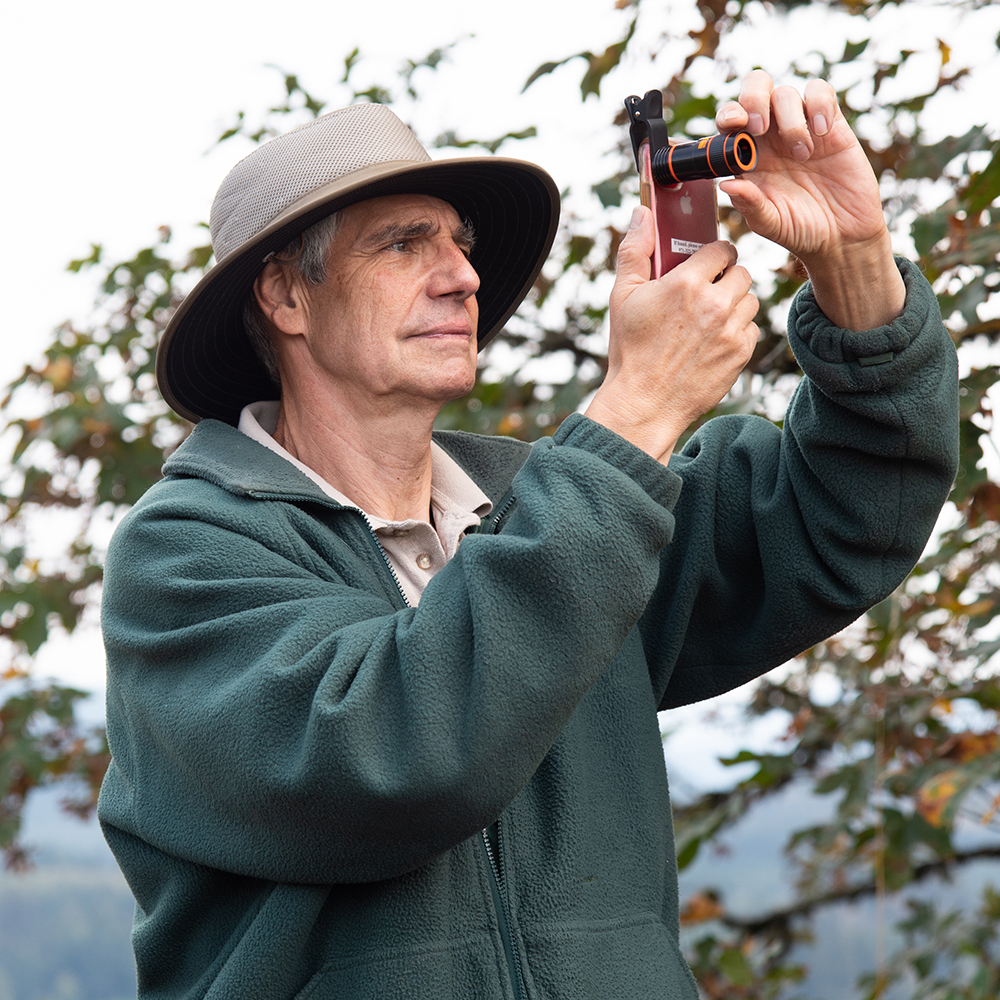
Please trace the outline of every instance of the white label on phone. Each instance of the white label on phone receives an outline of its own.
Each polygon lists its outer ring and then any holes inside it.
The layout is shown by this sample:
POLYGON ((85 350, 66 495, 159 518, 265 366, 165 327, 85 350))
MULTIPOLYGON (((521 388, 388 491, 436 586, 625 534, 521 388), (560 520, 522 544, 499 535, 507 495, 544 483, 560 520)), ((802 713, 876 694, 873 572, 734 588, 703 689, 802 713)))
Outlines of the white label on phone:
POLYGON ((671 251, 675 253, 688 255, 693 254, 705 244, 677 239, 671 239, 671 251))

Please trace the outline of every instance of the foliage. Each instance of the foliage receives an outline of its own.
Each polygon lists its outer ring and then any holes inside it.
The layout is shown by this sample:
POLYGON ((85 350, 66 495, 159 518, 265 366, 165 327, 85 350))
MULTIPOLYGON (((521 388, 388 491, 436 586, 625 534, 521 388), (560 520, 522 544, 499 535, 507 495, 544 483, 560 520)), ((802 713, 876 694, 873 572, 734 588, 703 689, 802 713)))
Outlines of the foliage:
MULTIPOLYGON (((878 174, 891 227, 936 287, 949 330, 964 359, 961 469, 940 536, 904 585, 856 624, 757 684, 748 711, 752 718, 783 712, 789 728, 782 745, 765 753, 745 749, 723 762, 754 771, 725 791, 705 795, 675 811, 679 864, 684 867, 743 817, 794 781, 806 781, 835 805, 831 821, 793 831, 787 850, 799 876, 797 897, 787 908, 748 916, 730 912, 718 888, 706 887, 686 901, 682 919, 693 942, 689 956, 705 997, 772 998, 795 996, 806 972, 793 954, 815 911, 834 902, 894 893, 974 859, 1000 856, 1000 694, 995 675, 1000 649, 999 484, 990 480, 985 462, 1000 329, 1000 137, 985 124, 966 120, 959 135, 937 136, 924 122, 942 97, 966 85, 976 68, 954 66, 947 41, 929 38, 926 51, 877 52, 865 33, 889 1, 812 4, 824 16, 848 18, 859 37, 836 52, 799 54, 791 75, 828 75, 878 174), (930 53, 940 70, 929 86, 901 87, 912 65, 930 53), (972 825, 990 836, 974 843, 963 833, 972 825)), ((79 732, 72 711, 82 693, 36 682, 31 660, 53 635, 72 632, 99 599, 102 547, 110 527, 158 475, 159 464, 189 429, 161 402, 152 372, 154 347, 173 308, 211 261, 208 245, 177 252, 165 228, 155 243, 126 261, 107 260, 99 245, 70 268, 98 276, 101 291, 89 324, 61 326, 44 356, 12 383, 2 404, 11 457, 0 487, 0 636, 9 660, 0 710, 0 841, 11 864, 25 861, 17 836, 22 805, 32 789, 74 773, 97 785, 108 757, 100 738, 79 732), (32 525, 59 512, 70 538, 54 558, 37 555, 32 525)), ((637 188, 621 115, 602 102, 623 66, 648 60, 665 40, 684 49, 673 76, 662 81, 673 134, 696 136, 752 63, 742 54, 763 8, 750 0, 705 0, 696 8, 702 23, 677 37, 648 0, 619 0, 622 32, 612 44, 541 63, 524 88, 578 83, 579 97, 607 116, 611 173, 574 193, 567 213, 552 256, 524 306, 484 359, 484 378, 471 396, 444 408, 441 424, 532 439, 551 432, 601 382, 605 363, 602 329, 620 231, 608 222, 612 209, 636 201, 637 188), (565 373, 557 379, 538 359, 548 359, 565 373)), ((919 998, 996 996, 998 896, 988 889, 980 909, 940 915, 930 904, 914 902, 901 949, 859 987, 858 997, 887 996, 894 983, 919 998)), ((778 420, 798 372, 784 336, 784 312, 804 273, 790 258, 758 278, 761 338, 748 369, 716 412, 756 412, 778 420)), ((336 97, 412 106, 420 80, 460 54, 461 41, 409 62, 386 84, 353 84, 363 56, 356 48, 345 57, 336 97)), ((258 121, 241 111, 219 141, 259 142, 329 106, 282 69, 283 98, 258 121)), ((427 145, 496 150, 537 134, 532 126, 476 139, 447 129, 427 145)), ((724 232, 750 254, 755 242, 737 213, 720 209, 724 232)), ((788 16, 809 3, 792 0, 767 7, 767 16, 788 16)), ((974 31, 982 4, 969 4, 957 30, 974 31)))

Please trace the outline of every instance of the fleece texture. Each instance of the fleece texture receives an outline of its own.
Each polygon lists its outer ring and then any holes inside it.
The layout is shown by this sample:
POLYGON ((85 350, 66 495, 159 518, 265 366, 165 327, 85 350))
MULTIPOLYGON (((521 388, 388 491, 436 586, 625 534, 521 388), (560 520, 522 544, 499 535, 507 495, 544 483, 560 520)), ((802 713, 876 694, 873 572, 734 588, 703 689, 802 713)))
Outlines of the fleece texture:
POLYGON ((534 448, 506 439, 443 432, 436 437, 493 500, 495 511, 429 584, 418 608, 407 608, 362 515, 333 501, 292 465, 222 422, 200 423, 116 532, 107 561, 102 617, 108 661, 108 731, 113 757, 98 804, 102 826, 137 899, 133 938, 142 998, 380 998, 384 1000, 643 1000, 655 997, 695 1000, 698 991, 678 949, 677 873, 657 710, 702 699, 742 684, 844 626, 896 587, 919 556, 954 476, 957 448, 956 362, 930 289, 912 265, 900 264, 908 289, 906 313, 887 327, 861 333, 833 329, 806 289, 793 304, 788 337, 805 372, 781 431, 758 417, 710 420, 666 469, 608 430, 578 415, 534 448), (480 831, 496 821, 505 899, 497 893, 480 831))

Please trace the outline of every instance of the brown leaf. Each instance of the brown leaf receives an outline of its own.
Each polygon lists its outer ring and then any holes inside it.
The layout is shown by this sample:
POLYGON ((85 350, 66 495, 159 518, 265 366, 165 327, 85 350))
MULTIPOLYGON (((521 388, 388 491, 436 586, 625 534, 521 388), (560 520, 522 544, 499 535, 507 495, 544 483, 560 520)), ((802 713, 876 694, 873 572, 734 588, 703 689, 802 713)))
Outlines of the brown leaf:
POLYGON ((687 56, 684 63, 683 72, 686 72, 696 58, 703 56, 713 60, 721 38, 719 21, 725 17, 725 11, 727 0, 706 0, 699 4, 699 11, 704 18, 704 25, 699 31, 688 31, 689 37, 698 43, 696 50, 687 56))
POLYGON ((66 355, 61 355, 54 360, 48 363, 41 373, 43 378, 50 383, 54 392, 58 393, 64 391, 71 382, 73 375, 73 360, 66 355))
POLYGON ((687 926, 704 922, 721 917, 725 912, 714 893, 708 892, 700 892, 690 896, 680 914, 680 925, 687 926))
POLYGON ((605 268, 610 271, 616 270, 617 255, 621 242, 625 235, 624 231, 619 231, 613 226, 608 226, 607 231, 610 237, 608 253, 605 264, 605 268))
POLYGON ((720 41, 719 33, 714 23, 706 22, 701 30, 688 32, 689 37, 698 43, 696 50, 689 55, 685 61, 685 69, 697 58, 702 56, 713 60, 720 41))
POLYGON ((805 729, 813 715, 812 709, 806 705, 794 716, 785 735, 784 739, 788 740, 793 739, 801 734, 805 729))
POLYGON ((496 434, 504 436, 518 436, 522 429, 524 424, 524 418, 520 413, 512 412, 503 416, 497 425, 496 434))
POLYGON ((1000 485, 991 481, 986 481, 978 485, 973 492, 968 510, 969 523, 975 526, 985 521, 1000 522, 1000 485))
POLYGON ((789 254, 788 258, 781 267, 772 270, 779 279, 804 281, 809 277, 805 267, 798 258, 791 254, 789 254))
POLYGON ((994 753, 1000 745, 1000 735, 996 732, 975 733, 970 731, 954 734, 938 748, 938 756, 964 764, 983 756, 994 753))
POLYGON ((917 794, 916 807, 920 815, 932 826, 941 827, 944 821, 944 813, 952 799, 963 785, 961 772, 951 769, 934 776, 920 788, 917 794))
POLYGON ((91 417, 83 417, 81 420, 81 427, 89 434, 99 434, 103 436, 108 436, 113 434, 114 428, 110 421, 103 421, 97 420, 91 417))

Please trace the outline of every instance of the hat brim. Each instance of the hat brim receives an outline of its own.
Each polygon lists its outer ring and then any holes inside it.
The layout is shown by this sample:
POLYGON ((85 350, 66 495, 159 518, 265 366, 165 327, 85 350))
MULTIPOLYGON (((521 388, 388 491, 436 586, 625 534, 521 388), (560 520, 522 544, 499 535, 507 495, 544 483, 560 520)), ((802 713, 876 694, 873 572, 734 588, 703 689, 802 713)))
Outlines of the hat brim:
POLYGON ((479 348, 485 346, 501 329, 527 295, 549 253, 559 220, 559 193, 552 178, 536 164, 491 156, 424 162, 397 161, 364 168, 321 187, 291 205, 256 236, 214 266, 188 294, 168 323, 157 352, 156 373, 161 395, 176 412, 192 422, 211 417, 236 426, 243 406, 258 400, 277 398, 277 390, 250 346, 242 322, 243 305, 268 253, 282 249, 298 234, 331 213, 364 199, 397 194, 426 194, 448 201, 477 234, 470 260, 479 275, 479 348))

